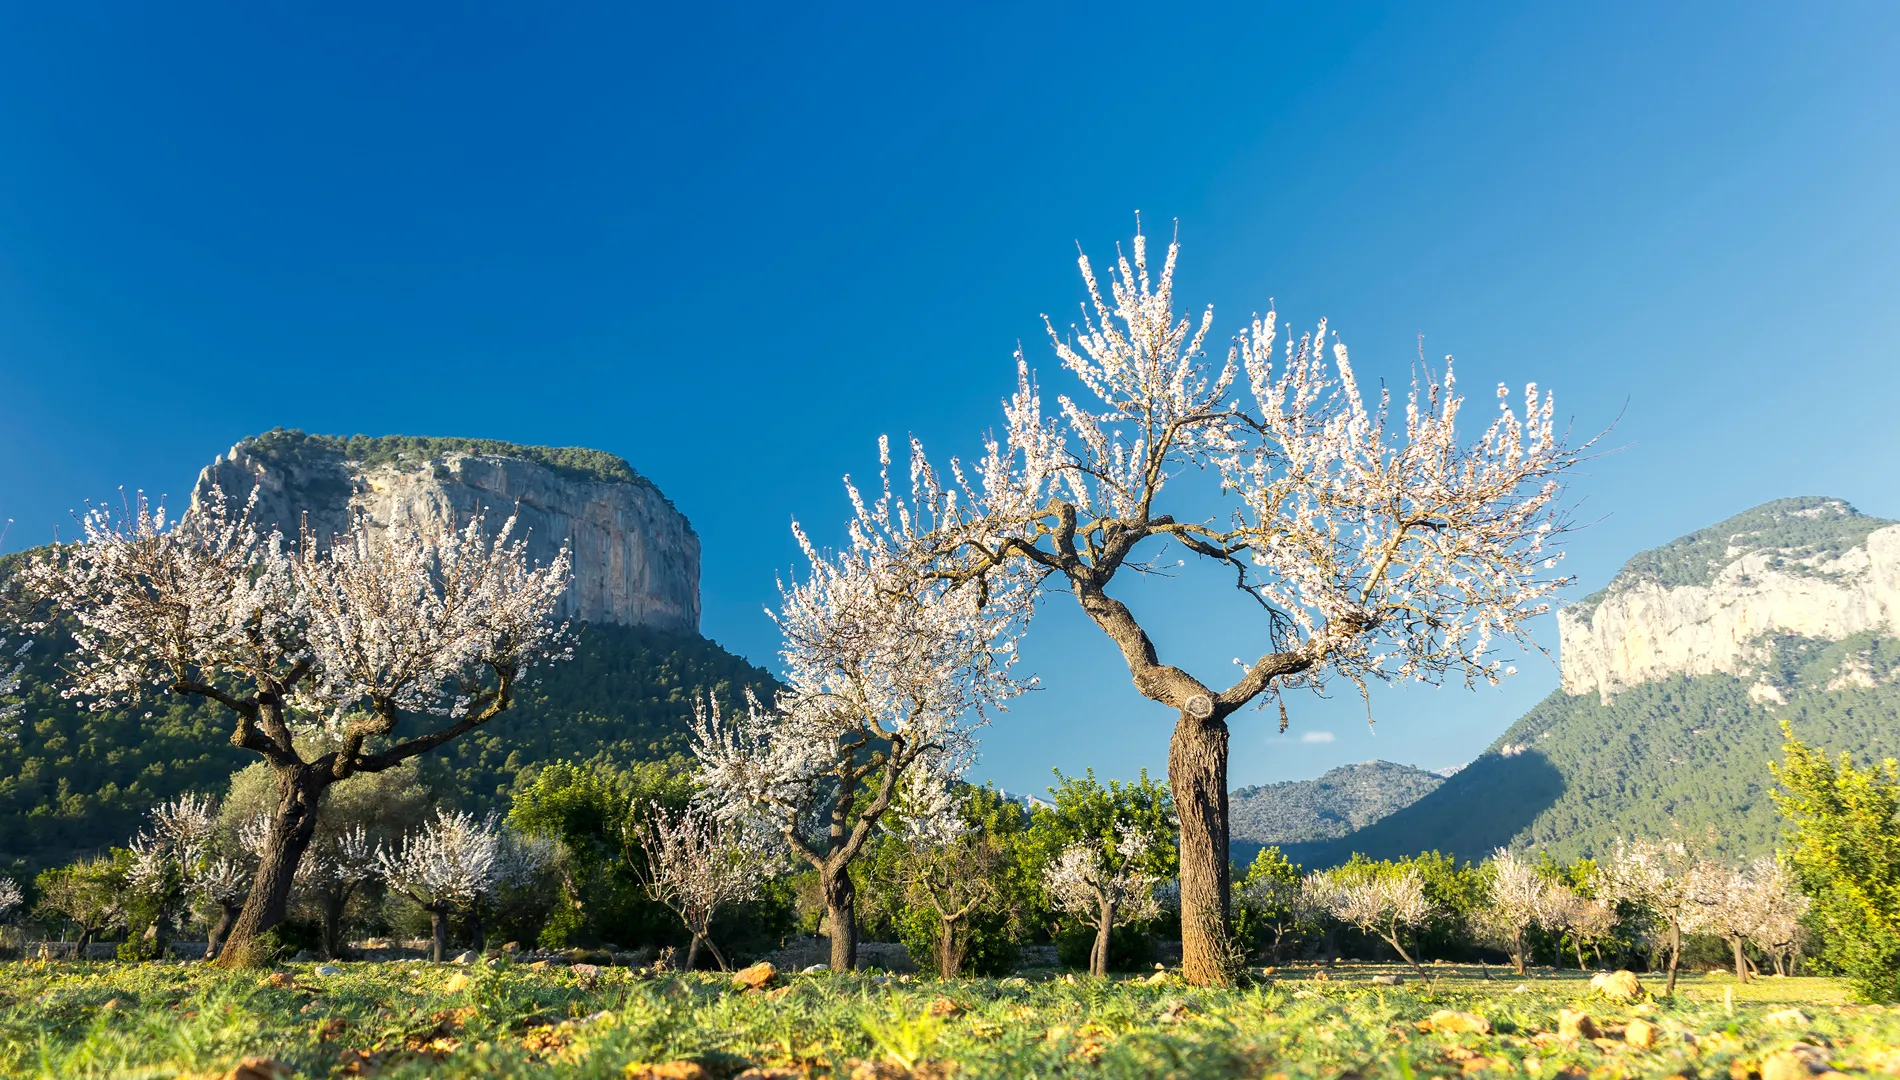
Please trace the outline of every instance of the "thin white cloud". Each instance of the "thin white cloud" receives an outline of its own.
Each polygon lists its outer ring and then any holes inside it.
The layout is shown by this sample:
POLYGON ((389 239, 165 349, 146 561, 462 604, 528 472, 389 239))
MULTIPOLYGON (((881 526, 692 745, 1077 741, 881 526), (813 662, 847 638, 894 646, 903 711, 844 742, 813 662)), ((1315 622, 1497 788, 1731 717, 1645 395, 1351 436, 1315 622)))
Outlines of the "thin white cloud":
POLYGON ((1301 735, 1300 742, 1308 744, 1320 744, 1331 743, 1335 741, 1335 735, 1329 731, 1309 731, 1301 735))

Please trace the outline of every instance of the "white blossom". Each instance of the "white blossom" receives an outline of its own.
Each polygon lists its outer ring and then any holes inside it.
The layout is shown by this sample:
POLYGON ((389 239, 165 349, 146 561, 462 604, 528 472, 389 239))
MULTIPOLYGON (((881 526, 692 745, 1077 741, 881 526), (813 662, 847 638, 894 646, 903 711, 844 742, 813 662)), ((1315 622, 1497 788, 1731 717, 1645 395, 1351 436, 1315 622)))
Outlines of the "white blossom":
POLYGON ((1311 906, 1346 924, 1380 937, 1393 947, 1405 962, 1417 969, 1418 961, 1405 949, 1404 932, 1418 928, 1437 913, 1437 907, 1425 894, 1423 880, 1416 869, 1409 867, 1400 872, 1348 874, 1337 870, 1309 872, 1302 885, 1311 906))
POLYGON ((718 909, 754 897, 776 868, 776 861, 757 833, 738 822, 728 821, 695 804, 674 814, 657 805, 650 807, 636 831, 645 864, 635 866, 648 897, 672 910, 692 935, 687 962, 689 969, 701 942, 711 949, 722 971, 727 967, 725 958, 709 935, 709 926, 718 909))
POLYGON ((0 920, 8 917, 14 908, 18 907, 23 901, 24 897, 20 886, 10 877, 0 876, 0 920))
POLYGON ((462 811, 440 811, 418 830, 404 836, 396 850, 377 849, 377 870, 393 889, 411 898, 426 910, 465 908, 503 882, 502 841, 498 820, 492 815, 482 820, 462 811))
POLYGON ((1091 840, 1066 845, 1056 860, 1044 869, 1042 882, 1057 909, 1094 921, 1100 912, 1110 912, 1113 926, 1156 919, 1161 909, 1156 890, 1162 879, 1146 869, 1147 857, 1155 842, 1145 830, 1122 824, 1113 840, 1107 842, 1091 840))

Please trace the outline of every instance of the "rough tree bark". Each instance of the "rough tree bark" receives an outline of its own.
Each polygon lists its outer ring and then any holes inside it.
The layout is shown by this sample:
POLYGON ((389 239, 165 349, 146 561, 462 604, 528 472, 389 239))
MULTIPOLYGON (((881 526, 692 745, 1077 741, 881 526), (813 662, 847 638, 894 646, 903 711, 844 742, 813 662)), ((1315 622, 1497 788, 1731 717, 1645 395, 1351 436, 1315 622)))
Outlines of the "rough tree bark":
POLYGON ((1232 978, 1228 956, 1230 885, 1227 774, 1229 731, 1225 721, 1216 717, 1198 718, 1184 709, 1177 720, 1169 754, 1169 778, 1179 826, 1179 876, 1181 895, 1184 975, 1195 984, 1223 984, 1232 978))
POLYGON ((207 946, 204 959, 208 961, 216 959, 222 945, 241 910, 241 904, 221 902, 219 920, 211 929, 207 938, 207 946))
POLYGON ((1098 892, 1097 935, 1090 954, 1090 974, 1099 977, 1106 976, 1111 938, 1116 914, 1116 906, 1111 898, 1104 894, 1098 892))
POLYGON ((449 907, 445 904, 424 905, 431 917, 433 943, 432 960, 437 963, 446 962, 449 933, 449 907))
POLYGON ((328 770, 307 765, 281 762, 274 765, 278 788, 278 804, 273 812, 269 835, 250 893, 229 932, 228 944, 218 960, 226 966, 247 966, 257 961, 250 954, 250 942, 285 920, 295 872, 313 837, 317 821, 318 801, 332 780, 328 770))
POLYGON ((827 919, 830 931, 830 969, 834 971, 855 971, 857 951, 857 929, 855 919, 855 886, 848 871, 848 864, 841 861, 835 866, 820 867, 821 885, 827 909, 827 919))
POLYGON ((1672 997, 1677 979, 1681 948, 1681 934, 1680 923, 1671 921, 1669 949, 1669 961, 1667 981, 1664 997, 1672 997))

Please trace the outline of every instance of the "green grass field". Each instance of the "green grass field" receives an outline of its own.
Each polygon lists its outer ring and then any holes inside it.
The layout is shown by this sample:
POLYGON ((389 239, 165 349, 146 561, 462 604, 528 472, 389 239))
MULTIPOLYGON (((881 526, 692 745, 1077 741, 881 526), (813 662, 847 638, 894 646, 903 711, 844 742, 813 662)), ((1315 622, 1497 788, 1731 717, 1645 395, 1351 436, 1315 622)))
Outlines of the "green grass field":
MULTIPOLYGON (((1540 1077, 1735 1077, 1788 1075, 1776 1053, 1799 1041, 1822 1049, 1800 1075, 1830 1067, 1849 1072, 1900 1071, 1900 1009, 1847 1005, 1840 984, 1824 979, 1764 979, 1740 988, 1724 976, 1686 976, 1673 1000, 1618 1006, 1593 996, 1575 971, 1514 978, 1507 971, 1442 968, 1437 978, 1381 987, 1369 980, 1394 968, 1342 966, 1320 981, 1312 968, 1282 969, 1240 990, 1196 991, 1167 976, 1149 980, 1070 977, 960 981, 824 974, 781 976, 774 989, 745 991, 716 975, 653 975, 608 967, 592 978, 563 967, 537 971, 500 961, 470 968, 429 964, 345 964, 340 974, 317 975, 313 964, 286 965, 267 975, 176 964, 0 963, 0 1075, 8 1077, 228 1077, 243 1057, 265 1057, 285 1067, 281 1076, 488 1077, 753 1077, 1287 1077, 1505 1075, 1540 1077), (1421 1030, 1440 1009, 1480 1016, 1490 1031, 1421 1030), (1562 1037, 1558 1012, 1581 1007, 1600 1028, 1598 1039, 1562 1037), (1632 1047, 1622 1026, 1639 1017, 1654 1030, 1651 1048, 1632 1047)), ((1437 1027, 1474 1026, 1469 1016, 1437 1027)))

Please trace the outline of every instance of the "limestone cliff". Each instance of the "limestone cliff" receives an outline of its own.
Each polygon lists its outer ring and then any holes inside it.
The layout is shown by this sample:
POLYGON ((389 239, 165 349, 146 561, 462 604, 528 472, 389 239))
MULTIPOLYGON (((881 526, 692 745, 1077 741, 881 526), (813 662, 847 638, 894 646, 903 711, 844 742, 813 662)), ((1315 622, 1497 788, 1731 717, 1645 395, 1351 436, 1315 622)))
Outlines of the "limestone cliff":
MULTIPOLYGON (((1563 689, 1573 695, 1595 692, 1605 701, 1622 690, 1672 675, 1698 676, 1720 672, 1748 678, 1771 656, 1770 641, 1782 635, 1836 642, 1859 633, 1900 634, 1900 525, 1863 515, 1841 500, 1810 497, 1774 501, 1631 559, 1605 590, 1559 612, 1563 689)), ((1761 679, 1753 689, 1758 700, 1778 700, 1780 691, 1772 680, 1761 679)))
POLYGON ((485 509, 492 528, 512 512, 518 513, 517 535, 528 529, 530 558, 546 562, 565 540, 573 549, 573 581, 563 601, 561 617, 687 633, 698 633, 700 543, 686 518, 651 483, 618 458, 597 451, 520 446, 488 440, 311 436, 282 429, 240 442, 202 471, 191 501, 195 513, 216 484, 239 506, 257 488, 256 520, 294 535, 306 513, 311 529, 322 538, 343 531, 352 513, 365 512, 376 525, 406 524, 439 527, 465 523, 476 510, 485 509))

